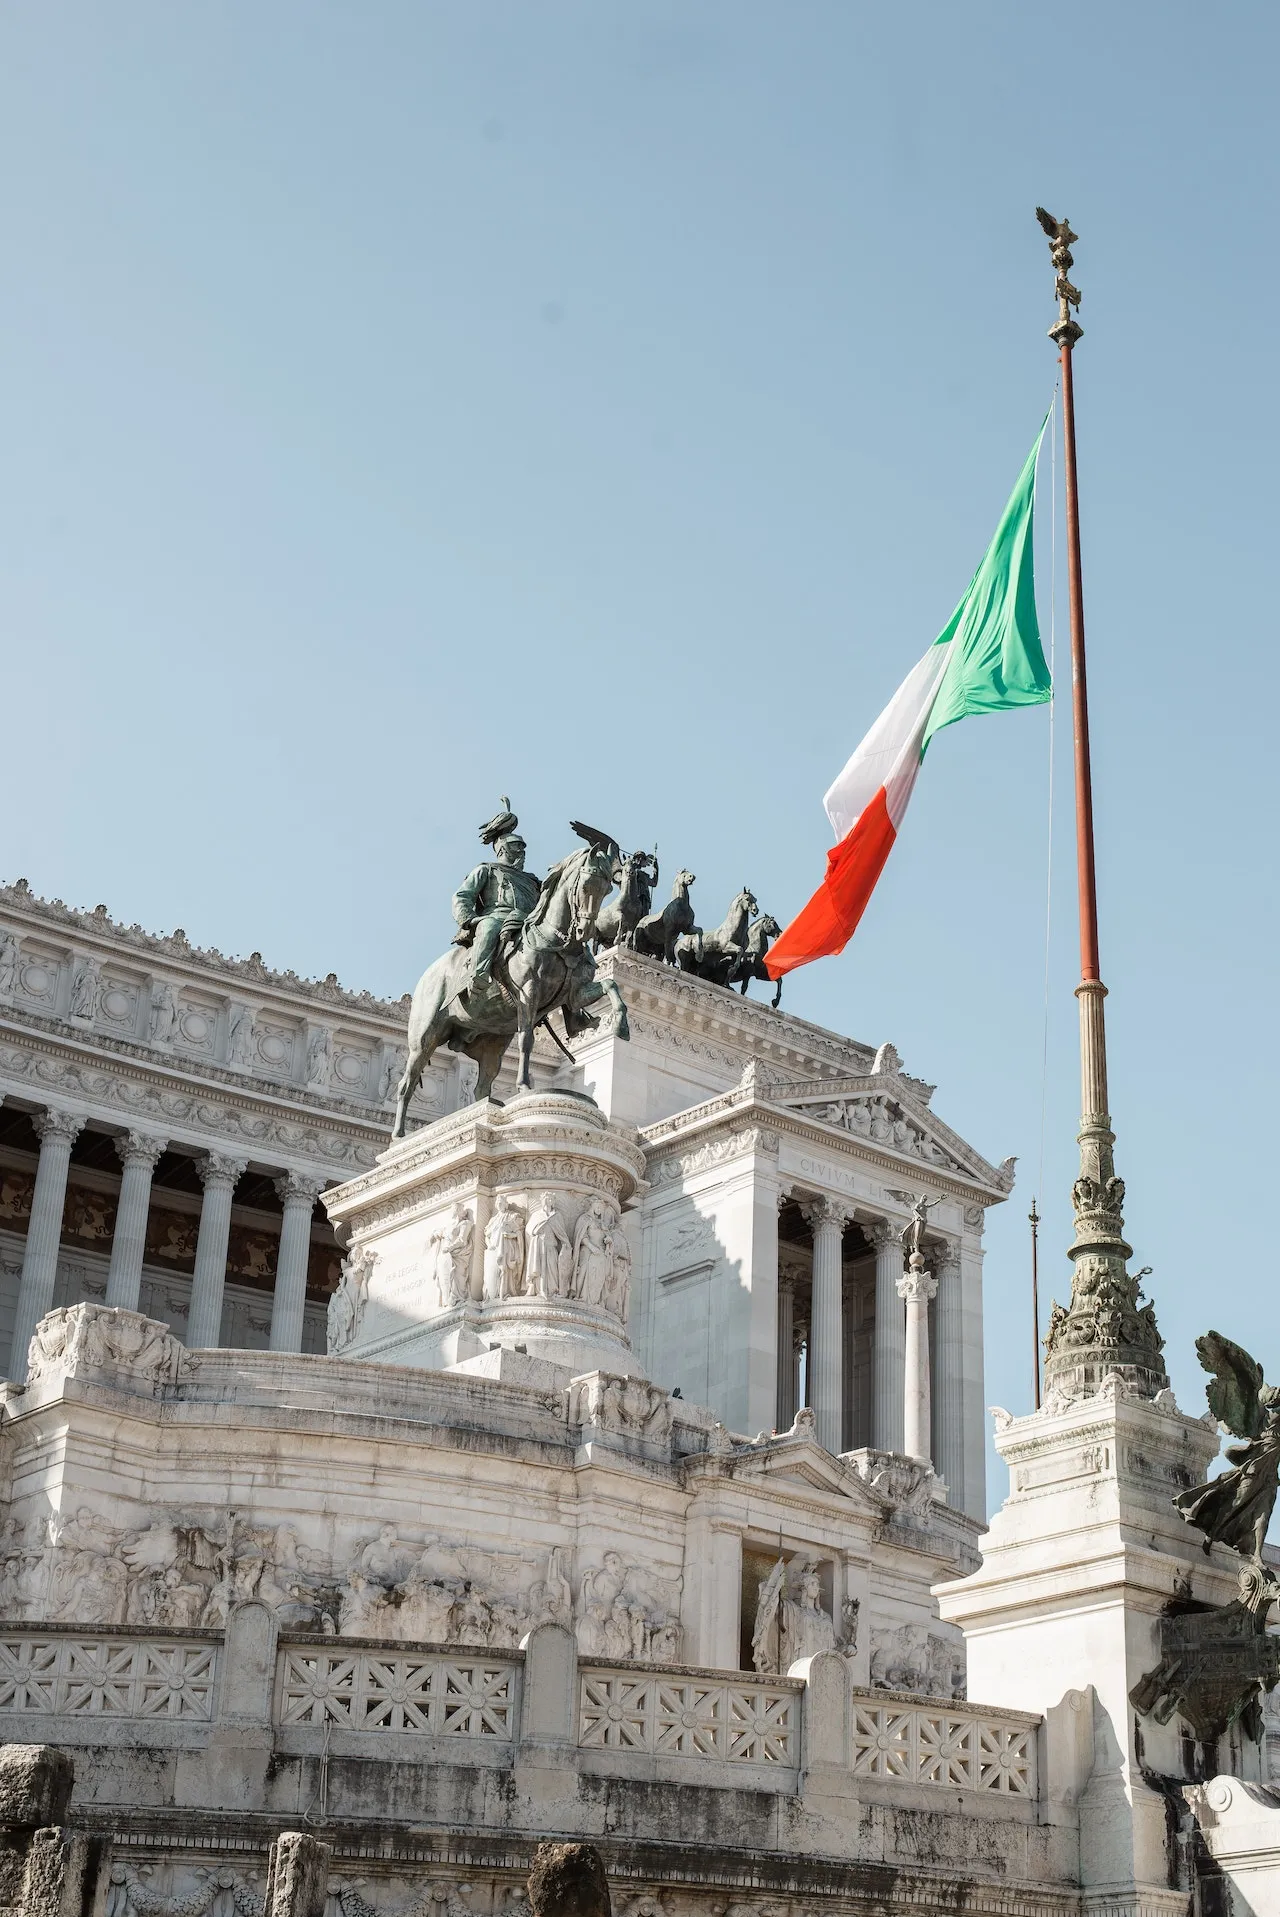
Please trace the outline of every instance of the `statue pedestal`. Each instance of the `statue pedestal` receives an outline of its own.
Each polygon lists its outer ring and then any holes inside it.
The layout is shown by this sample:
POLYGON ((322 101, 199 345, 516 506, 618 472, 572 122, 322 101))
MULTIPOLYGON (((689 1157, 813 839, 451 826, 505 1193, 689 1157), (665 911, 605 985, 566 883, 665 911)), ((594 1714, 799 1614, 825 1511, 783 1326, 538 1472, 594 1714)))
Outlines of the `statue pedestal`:
MULTIPOLYGON (((1185 1523, 1172 1502, 1174 1492, 1203 1479, 1220 1443, 1215 1426, 1180 1412, 1167 1388, 1153 1401, 1136 1395, 1114 1374, 1095 1395, 1061 1404, 1051 1396, 1043 1411, 1016 1419, 997 1412, 996 1446, 1010 1470, 1010 1493, 982 1542, 983 1567, 965 1580, 934 1587, 942 1617, 965 1630, 970 1697, 1052 1716, 1058 1738, 1070 1722, 1080 1750, 1048 1754, 1080 1791, 1082 1883, 1112 1913, 1182 1912, 1186 1895, 1168 1890, 1168 1800, 1147 1780, 1189 1778, 1198 1759, 1178 1712, 1137 1711, 1129 1693, 1162 1662, 1162 1620, 1230 1603, 1236 1597, 1239 1560, 1219 1547, 1207 1558, 1199 1531, 1185 1523)), ((1199 1757, 1210 1775, 1219 1770, 1259 1776, 1262 1755, 1237 1726, 1199 1757)))
POLYGON ((626 1334, 635 1254, 624 1209, 643 1191, 644 1156, 632 1128, 613 1123, 582 1095, 552 1091, 520 1094, 503 1107, 489 1102, 462 1109, 392 1145, 372 1171, 323 1195, 361 1288, 337 1331, 336 1355, 432 1369, 469 1366, 497 1347, 552 1364, 568 1377, 596 1370, 642 1375, 626 1334))

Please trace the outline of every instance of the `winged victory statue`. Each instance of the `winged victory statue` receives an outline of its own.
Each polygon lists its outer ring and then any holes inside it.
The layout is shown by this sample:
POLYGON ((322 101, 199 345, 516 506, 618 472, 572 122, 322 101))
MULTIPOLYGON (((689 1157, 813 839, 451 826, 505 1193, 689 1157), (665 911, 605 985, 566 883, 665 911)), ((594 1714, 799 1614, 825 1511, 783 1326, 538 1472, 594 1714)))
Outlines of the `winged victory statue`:
POLYGON ((1184 1519, 1204 1532, 1206 1554, 1213 1542, 1223 1543, 1260 1566, 1263 1545, 1280 1484, 1280 1387, 1264 1383, 1263 1368, 1241 1347, 1213 1330, 1195 1341, 1201 1366, 1213 1376, 1205 1391, 1212 1414, 1242 1443, 1227 1447, 1226 1456, 1230 1467, 1212 1480, 1175 1494, 1174 1501, 1184 1519))

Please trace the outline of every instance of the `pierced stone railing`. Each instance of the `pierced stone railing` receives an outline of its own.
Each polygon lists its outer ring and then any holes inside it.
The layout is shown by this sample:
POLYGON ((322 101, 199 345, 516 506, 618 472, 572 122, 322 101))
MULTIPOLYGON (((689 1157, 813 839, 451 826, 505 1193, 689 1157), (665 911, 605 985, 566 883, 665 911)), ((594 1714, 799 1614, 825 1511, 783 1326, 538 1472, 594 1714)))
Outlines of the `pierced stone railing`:
POLYGON ((992 1713, 955 1704, 944 1705, 878 1693, 863 1693, 852 1699, 850 1731, 850 1763, 854 1775, 894 1781, 993 1792, 1030 1799, 1036 1796, 1036 1726, 1040 1720, 1015 1713, 992 1713))
POLYGON ((278 1658, 275 1721, 281 1725, 326 1724, 357 1732, 416 1733, 489 1739, 510 1744, 514 1739, 519 1660, 479 1653, 449 1654, 308 1647, 283 1646, 278 1658))
POLYGON ((10 1630, 0 1635, 0 1713, 203 1722, 211 1721, 218 1648, 215 1642, 102 1635, 29 1633, 10 1630))
POLYGON ((589 1666, 580 1670, 578 1748, 713 1760, 729 1764, 799 1767, 801 1685, 785 1679, 734 1682, 723 1674, 589 1666))

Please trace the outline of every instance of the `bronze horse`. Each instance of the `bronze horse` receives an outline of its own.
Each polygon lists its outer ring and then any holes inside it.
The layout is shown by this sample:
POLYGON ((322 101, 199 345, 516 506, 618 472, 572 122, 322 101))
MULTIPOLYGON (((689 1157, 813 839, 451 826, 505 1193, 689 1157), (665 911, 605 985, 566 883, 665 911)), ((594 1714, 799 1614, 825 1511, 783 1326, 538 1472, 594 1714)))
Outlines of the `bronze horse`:
POLYGON ((425 972, 414 991, 410 1015, 408 1058, 398 1091, 393 1140, 405 1136, 408 1106, 435 1051, 442 1044, 477 1061, 476 1100, 488 1098, 512 1037, 520 1037, 519 1087, 532 1090, 531 1059, 535 1031, 558 1007, 569 1038, 598 1022, 588 1009, 605 998, 612 1006, 617 1036, 629 1037, 625 1004, 613 980, 598 979, 589 943, 601 903, 612 887, 620 852, 615 840, 575 822, 572 828, 589 842, 552 868, 510 954, 496 961, 492 980, 476 989, 469 985, 470 953, 454 945, 425 972))
POLYGON ((636 927, 651 914, 653 888, 658 883, 659 867, 655 848, 654 852, 637 851, 622 857, 612 876, 620 889, 618 899, 603 906, 597 917, 593 942, 596 949, 616 947, 628 948, 633 946, 636 927))
MULTIPOLYGON (((755 979, 773 982, 763 962, 772 940, 780 935, 782 928, 777 920, 765 913, 753 921, 748 931, 745 950, 729 984, 740 982, 742 996, 747 994, 749 985, 755 979)), ((779 977, 771 1004, 776 1010, 780 1003, 783 981, 779 977)))
POLYGON ((694 912, 689 900, 689 891, 695 880, 695 874, 682 868, 675 878, 671 898, 661 911, 641 919, 633 934, 632 946, 637 953, 658 958, 674 966, 676 940, 695 929, 694 912))

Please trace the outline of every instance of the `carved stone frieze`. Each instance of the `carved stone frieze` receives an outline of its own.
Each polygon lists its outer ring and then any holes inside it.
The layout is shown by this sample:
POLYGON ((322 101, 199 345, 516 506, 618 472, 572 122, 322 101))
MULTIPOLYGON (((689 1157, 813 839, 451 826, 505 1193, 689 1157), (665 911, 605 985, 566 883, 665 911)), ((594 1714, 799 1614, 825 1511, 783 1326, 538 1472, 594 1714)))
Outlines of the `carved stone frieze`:
POLYGON ((709 1141, 695 1150, 659 1159, 650 1169, 650 1179, 656 1185, 675 1183, 755 1151, 776 1154, 779 1149, 779 1134, 770 1128, 758 1126, 736 1128, 725 1137, 709 1141))
POLYGON ((962 1699, 967 1695, 964 1638, 931 1632, 924 1623, 909 1623, 898 1627, 874 1629, 871 1641, 870 1679, 872 1688, 943 1698, 962 1699))
POLYGON ((679 1619, 679 1602, 684 1578, 679 1574, 660 1573, 651 1567, 626 1560, 618 1550, 606 1549, 597 1568, 583 1570, 577 1599, 575 1631, 581 1657, 619 1661, 633 1661, 656 1664, 675 1664, 681 1662, 682 1630, 679 1619))
POLYGON ((155 1385, 177 1385, 194 1362, 166 1324, 120 1308, 83 1303, 50 1312, 36 1326, 29 1349, 28 1388, 37 1383, 80 1376, 105 1367, 118 1367, 150 1380, 155 1385))
POLYGON ((598 1372, 574 1381, 570 1395, 569 1420, 571 1424, 594 1427, 601 1432, 665 1442, 670 1435, 672 1423, 671 1403, 666 1392, 638 1377, 612 1375, 598 1372))
MULTIPOLYGON (((50 1089, 65 1097, 82 1099, 125 1118, 147 1117, 201 1134, 216 1133, 244 1141, 267 1152, 276 1147, 286 1147, 294 1154, 323 1159, 337 1166, 371 1166, 376 1159, 380 1134, 371 1128, 363 1138, 313 1125, 298 1125, 258 1109, 254 1104, 226 1104, 121 1073, 104 1071, 11 1044, 0 1044, 0 1071, 8 1078, 29 1080, 37 1098, 50 1089)), ((95 1036, 95 1049, 112 1042, 95 1036)), ((205 1075, 215 1069, 200 1067, 205 1075)))

